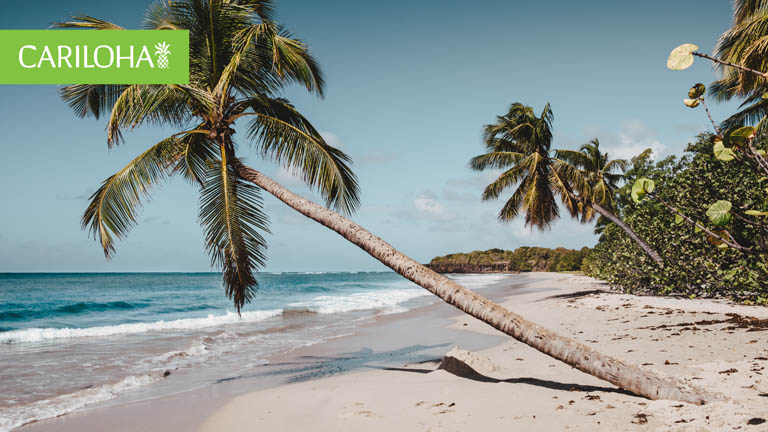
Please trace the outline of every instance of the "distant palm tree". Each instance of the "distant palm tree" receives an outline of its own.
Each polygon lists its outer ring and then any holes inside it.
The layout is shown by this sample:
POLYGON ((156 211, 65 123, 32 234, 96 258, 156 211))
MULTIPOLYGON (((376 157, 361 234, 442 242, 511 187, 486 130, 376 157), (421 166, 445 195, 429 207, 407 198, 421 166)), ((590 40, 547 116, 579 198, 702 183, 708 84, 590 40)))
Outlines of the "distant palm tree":
MULTIPOLYGON (((236 154, 235 121, 249 118, 246 136, 261 156, 297 171, 307 184, 322 193, 328 206, 349 214, 359 205, 357 184, 345 154, 325 142, 320 134, 288 101, 276 95, 285 84, 296 83, 321 96, 324 82, 318 66, 303 43, 291 37, 272 20, 272 4, 266 0, 178 0, 156 3, 147 13, 146 28, 190 30, 190 85, 77 85, 65 87, 60 94, 80 116, 108 114, 107 138, 109 145, 121 143, 121 130, 145 124, 171 124, 183 130, 155 144, 103 183, 92 197, 82 221, 100 241, 108 258, 114 251, 113 237, 122 237, 136 224, 138 208, 152 186, 173 174, 179 174, 200 186, 200 220, 205 230, 206 244, 214 265, 222 268, 224 287, 238 310, 253 297, 257 284, 254 273, 265 261, 266 243, 261 233, 267 230, 267 216, 262 212, 260 190, 265 190, 300 213, 328 227, 408 279, 430 291, 449 304, 552 357, 634 393, 653 399, 666 398, 701 404, 712 397, 669 378, 597 352, 591 348, 532 323, 416 262, 357 224, 334 211, 300 197, 262 173, 243 164, 236 154)), ((118 25, 83 15, 58 26, 70 28, 121 29, 118 25)))
POLYGON ((618 225, 659 265, 663 264, 661 257, 612 211, 616 177, 615 170, 624 168, 626 161, 608 161, 606 155, 599 151, 599 143, 595 141, 582 147, 580 151, 555 150, 553 157, 551 147, 553 138, 552 127, 554 117, 550 104, 546 105, 538 117, 531 107, 518 103, 512 103, 506 115, 497 117, 497 122, 484 126, 484 137, 487 153, 474 157, 470 162, 470 167, 475 170, 498 169, 504 170, 497 179, 486 187, 481 198, 485 200, 497 199, 505 190, 515 187, 514 191, 500 211, 498 217, 500 221, 508 222, 524 212, 525 224, 542 229, 548 229, 552 222, 559 217, 557 197, 572 216, 584 222, 592 220, 595 211, 618 225))
POLYGON ((580 205, 581 220, 590 222, 594 217, 594 207, 598 206, 609 212, 615 213, 615 193, 618 188, 618 183, 624 179, 623 173, 628 165, 628 161, 621 159, 610 160, 608 153, 600 152, 600 141, 596 138, 582 145, 578 151, 570 150, 555 150, 556 164, 566 163, 571 166, 563 166, 562 170, 567 170, 571 167, 576 167, 589 188, 585 192, 583 199, 584 203, 580 205))

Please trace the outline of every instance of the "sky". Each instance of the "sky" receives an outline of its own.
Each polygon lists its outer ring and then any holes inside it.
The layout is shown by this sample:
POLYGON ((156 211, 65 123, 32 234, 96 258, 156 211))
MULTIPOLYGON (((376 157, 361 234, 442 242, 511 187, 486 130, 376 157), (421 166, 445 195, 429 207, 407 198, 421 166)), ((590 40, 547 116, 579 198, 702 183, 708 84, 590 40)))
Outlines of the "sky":
MULTIPOLYGON (((295 86, 284 93, 330 142, 352 156, 361 187, 362 204, 353 219, 406 254, 422 262, 452 252, 531 246, 579 248, 596 244, 593 228, 564 217, 545 232, 526 229, 521 218, 505 225, 495 217, 510 192, 497 201, 481 202, 480 195, 493 173, 475 173, 466 166, 471 157, 483 152, 481 130, 516 101, 540 110, 549 101, 555 113, 553 148, 574 148, 597 136, 612 157, 628 158, 649 147, 659 156, 680 155, 697 133, 710 129, 703 111, 688 109, 681 103, 691 85, 716 79, 710 64, 700 61, 686 71, 673 72, 664 67, 670 49, 688 41, 709 52, 732 19, 729 1, 676 0, 632 2, 604 1, 441 1, 276 0, 279 21, 296 36, 306 41, 326 73, 326 98, 318 98, 295 86)), ((139 225, 118 245, 115 257, 107 262, 98 244, 79 226, 88 198, 105 179, 146 148, 175 131, 169 128, 142 128, 126 134, 126 143, 109 151, 106 145, 105 121, 77 118, 57 96, 57 86, 0 86, 0 149, 0 272, 211 271, 197 217, 198 190, 178 178, 153 189, 152 199, 144 205, 139 225)), ((298 214, 270 196, 264 202, 272 223, 266 271, 350 271, 381 270, 385 267, 336 234, 298 214)), ((75 14, 87 14, 138 29, 149 1, 79 0, 40 0, 33 2, 4 2, 0 8, 0 29, 44 29, 75 14)), ((237 151, 248 163, 310 199, 319 200, 285 169, 263 160, 243 140, 237 151)), ((734 103, 712 105, 713 117, 723 119, 737 107, 734 103)))

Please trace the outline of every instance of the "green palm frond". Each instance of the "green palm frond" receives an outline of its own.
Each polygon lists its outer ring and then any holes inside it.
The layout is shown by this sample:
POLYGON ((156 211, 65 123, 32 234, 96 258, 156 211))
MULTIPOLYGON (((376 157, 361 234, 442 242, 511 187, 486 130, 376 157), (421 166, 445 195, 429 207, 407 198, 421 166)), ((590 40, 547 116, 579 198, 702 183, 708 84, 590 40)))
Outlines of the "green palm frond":
POLYGON ((149 6, 145 14, 143 22, 143 28, 147 30, 177 30, 179 29, 175 23, 174 17, 171 8, 172 5, 166 0, 157 0, 149 6))
POLYGON ((55 28, 75 28, 84 29, 107 30, 124 30, 124 28, 116 24, 93 17, 85 15, 72 16, 73 21, 54 23, 52 27, 55 28))
POLYGON ((487 169, 495 168, 502 169, 518 163, 526 157, 524 154, 518 152, 500 151, 494 151, 472 158, 470 162, 470 168, 481 171, 487 169))
POLYGON ((224 159, 208 169, 201 192, 200 209, 200 221, 205 230, 206 248, 211 257, 212 265, 221 268, 226 294, 233 302, 238 314, 244 304, 250 302, 258 287, 254 272, 266 263, 266 241, 260 232, 269 232, 267 216, 263 212, 263 205, 259 188, 239 178, 223 153, 224 159))
MULTIPOLYGON (((484 189, 481 198, 484 201, 495 199, 497 199, 505 190, 514 186, 525 179, 527 172, 527 165, 525 160, 519 164, 507 170, 500 175, 484 189)), ((525 159, 529 159, 532 157, 530 156, 525 159)))
POLYGON ((768 0, 734 0, 734 22, 738 23, 742 22, 761 10, 768 9, 768 0))
POLYGON ((250 13, 257 15, 262 21, 274 21, 276 12, 273 1, 271 0, 228 0, 231 5, 243 8, 250 13))
POLYGON ((107 258, 111 257, 114 251, 114 237, 121 238, 137 223, 138 214, 142 199, 148 198, 150 188, 162 180, 167 176, 169 167, 178 157, 179 153, 178 138, 170 137, 158 143, 137 157, 115 174, 106 179, 101 186, 90 198, 90 202, 82 218, 82 225, 84 229, 88 229, 94 237, 98 239, 107 258))
POLYGON ((67 103, 79 117, 84 117, 91 116, 98 119, 102 113, 108 112, 123 92, 129 86, 125 85, 114 85, 79 84, 62 87, 59 91, 61 99, 67 103))
POLYGON ((350 215, 359 205, 359 189, 356 177, 349 167, 350 158, 341 151, 327 144, 318 131, 291 105, 286 100, 262 98, 249 100, 243 103, 252 111, 242 114, 254 117, 249 123, 249 136, 263 155, 300 174, 304 182, 321 193, 329 206, 350 215))
POLYGON ((224 69, 213 91, 214 95, 221 95, 226 94, 230 86, 231 80, 236 79, 243 58, 248 51, 262 34, 272 32, 272 26, 268 23, 258 23, 250 26, 238 32, 233 39, 233 53, 227 65, 224 69))
POLYGON ((729 129, 736 128, 747 125, 755 125, 768 115, 768 100, 764 99, 760 99, 759 101, 750 105, 729 117, 721 123, 721 127, 726 130, 729 129))
POLYGON ((551 171, 546 158, 537 153, 533 153, 528 169, 530 179, 528 187, 524 196, 523 203, 526 209, 525 220, 525 225, 536 227, 540 229, 548 229, 553 221, 559 217, 559 210, 555 198, 551 181, 551 171))
POLYGON ((322 97, 324 89, 324 78, 318 64, 308 51, 307 45, 300 40, 295 38, 288 31, 282 30, 278 34, 273 37, 271 41, 273 60, 273 66, 278 75, 285 78, 291 82, 303 85, 308 91, 316 93, 322 97))
POLYGON ((573 217, 577 217, 583 210, 574 196, 584 196, 590 194, 590 186, 580 170, 560 159, 557 159, 552 162, 552 169, 550 173, 550 182, 555 193, 559 196, 561 201, 568 211, 573 217))
POLYGON ((556 149, 555 152, 555 157, 560 160, 568 163, 578 168, 583 168, 589 165, 589 156, 583 152, 579 151, 564 149, 556 149))
POLYGON ((173 168, 173 174, 179 174, 188 181, 202 187, 209 168, 217 162, 218 145, 213 141, 205 133, 191 133, 184 136, 179 139, 180 148, 177 156, 177 160, 173 168))
POLYGON ((523 202, 525 194, 529 187, 528 177, 522 181, 520 185, 505 203, 498 215, 498 220, 501 222, 510 222, 517 217, 518 217, 523 206, 523 202))
MULTIPOLYGON (((107 126, 107 141, 110 146, 118 144, 122 141, 122 130, 126 128, 135 128, 147 122, 151 124, 170 124, 178 127, 182 126, 193 116, 189 108, 196 102, 190 96, 190 92, 184 90, 185 86, 169 85, 143 85, 135 84, 126 87, 113 104, 107 126)), ((210 97, 205 100, 209 104, 213 103, 210 97)), ((196 107, 204 111, 208 107, 196 107)))
MULTIPOLYGON (((754 4, 747 6, 745 2, 745 7, 741 9, 736 4, 736 14, 737 18, 732 27, 721 35, 715 48, 715 56, 720 60, 741 65, 759 71, 768 71, 768 9, 754 4)), ((746 73, 733 68, 723 66, 719 64, 715 66, 722 72, 722 77, 711 85, 709 93, 714 95, 717 100, 728 100, 734 97, 752 99, 759 97, 765 92, 768 82, 765 78, 751 73, 746 73)))

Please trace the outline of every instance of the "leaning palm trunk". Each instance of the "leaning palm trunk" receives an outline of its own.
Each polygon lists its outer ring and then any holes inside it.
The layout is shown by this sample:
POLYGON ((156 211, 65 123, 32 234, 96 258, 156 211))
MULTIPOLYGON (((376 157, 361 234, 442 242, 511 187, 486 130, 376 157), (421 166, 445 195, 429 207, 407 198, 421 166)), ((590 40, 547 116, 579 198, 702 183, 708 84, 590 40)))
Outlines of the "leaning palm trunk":
POLYGON ((642 368, 602 354, 580 343, 560 335, 529 321, 447 278, 427 268, 400 252, 380 238, 348 219, 326 208, 301 197, 285 188, 270 178, 255 170, 235 162, 238 175, 262 188, 295 210, 333 230, 396 272, 439 297, 445 302, 526 344, 562 362, 633 393, 651 399, 668 399, 697 404, 702 404, 715 400, 714 396, 669 377, 663 377, 642 368))
POLYGON ((618 226, 627 233, 627 235, 639 245, 647 255, 651 257, 658 265, 663 267, 663 260, 659 254, 645 241, 641 238, 627 225, 617 216, 603 207, 596 203, 591 203, 590 205, 594 210, 602 215, 618 226))
MULTIPOLYGON (((591 202, 588 205, 597 212, 608 219, 626 232, 627 235, 652 259, 661 267, 663 267, 664 263, 660 255, 630 227, 617 216, 613 213, 597 203, 591 202)), ((585 201, 574 194, 570 194, 571 198, 582 203, 585 201)))

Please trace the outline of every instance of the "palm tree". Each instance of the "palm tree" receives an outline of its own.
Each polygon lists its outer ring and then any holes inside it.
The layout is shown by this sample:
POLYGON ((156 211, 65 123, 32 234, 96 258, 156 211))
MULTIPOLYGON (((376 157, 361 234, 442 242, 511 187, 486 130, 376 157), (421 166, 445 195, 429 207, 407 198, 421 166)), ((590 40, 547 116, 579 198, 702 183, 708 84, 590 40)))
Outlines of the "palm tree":
POLYGON ((586 191, 586 195, 581 198, 589 205, 580 205, 581 220, 585 222, 592 221, 595 215, 595 207, 601 208, 605 211, 615 214, 615 193, 619 184, 624 178, 623 173, 628 165, 628 161, 621 159, 610 160, 608 153, 600 152, 600 141, 596 138, 582 145, 578 151, 570 150, 555 150, 556 164, 562 165, 560 170, 567 170, 573 167, 578 168, 578 172, 589 187, 586 191))
MULTIPOLYGON (((734 21, 731 27, 720 36, 715 49, 715 57, 720 61, 741 66, 757 71, 768 72, 768 2, 761 0, 735 0, 734 5, 734 21)), ((735 98, 742 99, 741 110, 724 121, 722 126, 729 128, 758 123, 768 114, 768 100, 761 98, 768 90, 768 79, 761 75, 716 62, 716 66, 723 76, 710 86, 710 92, 717 99, 723 101, 735 98)))
MULTIPOLYGON (((182 0, 154 4, 147 15, 147 29, 190 29, 190 85, 81 85, 65 87, 60 94, 80 116, 109 114, 107 137, 109 145, 121 143, 121 130, 146 123, 171 124, 183 130, 154 145, 106 180, 93 196, 82 221, 100 241, 107 258, 114 252, 113 237, 123 237, 136 222, 138 208, 151 186, 176 173, 183 176, 201 188, 200 215, 213 265, 222 268, 224 287, 238 310, 253 297, 257 284, 254 273, 263 263, 267 246, 261 233, 267 230, 267 216, 262 212, 260 190, 265 190, 295 210, 340 234, 398 273, 466 313, 559 360, 634 393, 654 399, 663 398, 699 403, 711 400, 711 396, 678 382, 597 352, 584 345, 536 325, 417 263, 362 227, 330 208, 349 214, 359 205, 357 184, 345 154, 327 144, 313 126, 286 100, 276 96, 284 85, 295 82, 322 96, 323 82, 319 67, 302 42, 293 38, 272 20, 272 4, 267 0, 182 0), (302 198, 260 172, 245 165, 236 152, 235 121, 248 118, 247 136, 261 156, 298 171, 307 184, 320 192, 327 201, 325 207, 302 198)), ((118 25, 82 15, 60 27, 120 29, 118 25)))
POLYGON ((559 216, 557 197, 572 216, 585 222, 591 220, 595 211, 618 225, 660 266, 664 262, 654 249, 612 212, 615 175, 613 171, 624 166, 626 161, 607 161, 607 156, 599 152, 599 143, 583 146, 580 152, 557 150, 553 158, 551 154, 553 113, 550 105, 546 104, 540 116, 536 116, 532 108, 519 103, 513 103, 506 114, 497 118, 497 122, 484 126, 484 142, 488 153, 474 157, 470 162, 470 167, 475 170, 498 169, 504 170, 497 179, 486 187, 482 195, 483 200, 497 199, 505 190, 516 186, 515 190, 499 212, 498 219, 503 222, 509 222, 524 212, 526 225, 546 230, 559 216))

